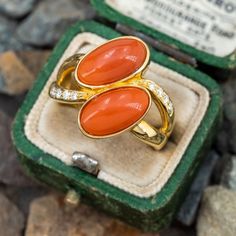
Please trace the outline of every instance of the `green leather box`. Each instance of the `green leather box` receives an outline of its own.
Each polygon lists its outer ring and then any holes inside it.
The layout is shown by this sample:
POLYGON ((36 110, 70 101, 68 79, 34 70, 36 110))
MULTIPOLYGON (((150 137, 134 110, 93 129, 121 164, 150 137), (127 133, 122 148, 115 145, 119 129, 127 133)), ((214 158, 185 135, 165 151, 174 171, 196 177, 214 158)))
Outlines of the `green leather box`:
MULTIPOLYGON (((95 141, 81 135, 76 123, 78 110, 57 104, 48 98, 48 88, 51 82, 55 80, 58 68, 64 59, 76 52, 86 52, 109 39, 120 36, 118 32, 102 24, 92 21, 84 21, 76 24, 67 31, 56 46, 48 61, 42 70, 16 116, 12 133, 14 142, 19 154, 20 159, 27 172, 36 179, 42 181, 50 186, 66 193, 71 190, 75 191, 81 198, 82 202, 92 205, 130 224, 147 231, 157 231, 169 225, 174 217, 184 199, 200 163, 206 155, 220 122, 222 101, 219 86, 212 78, 189 65, 180 62, 151 48, 151 62, 143 77, 159 83, 168 93, 172 99, 176 110, 176 125, 172 136, 166 147, 160 151, 156 151, 136 140, 128 133, 110 139, 95 141), (100 170, 97 177, 72 165, 71 157, 74 150, 87 154, 99 162, 100 170)), ((201 51, 178 41, 114 10, 103 1, 93 0, 94 5, 102 15, 115 22, 121 23, 152 37, 170 44, 200 61, 214 67, 233 68, 236 63, 235 54, 221 58, 201 51)), ((152 111, 148 119, 160 121, 152 111)))

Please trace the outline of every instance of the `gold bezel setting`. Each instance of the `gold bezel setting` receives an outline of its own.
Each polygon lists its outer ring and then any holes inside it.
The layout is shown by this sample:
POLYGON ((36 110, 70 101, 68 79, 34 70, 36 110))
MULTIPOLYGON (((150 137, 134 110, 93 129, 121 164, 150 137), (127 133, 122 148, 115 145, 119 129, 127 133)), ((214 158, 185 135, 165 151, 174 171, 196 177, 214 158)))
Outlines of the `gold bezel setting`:
POLYGON ((122 36, 108 41, 105 43, 111 43, 109 42, 115 41, 121 39, 129 38, 130 39, 134 39, 140 42, 144 45, 146 52, 146 57, 144 61, 142 66, 137 70, 133 73, 126 77, 120 80, 115 82, 109 83, 102 85, 95 86, 83 83, 80 80, 78 77, 78 71, 80 63, 91 53, 92 53, 96 50, 104 45, 105 44, 100 45, 96 47, 91 51, 88 54, 84 55, 78 63, 75 70, 75 75, 74 75, 76 80, 80 86, 85 87, 92 89, 95 89, 102 88, 105 86, 111 86, 118 82, 120 82, 118 83, 124 82, 132 78, 133 78, 139 74, 141 75, 141 71, 142 73, 148 65, 149 64, 150 52, 148 47, 146 43, 139 39, 139 38, 131 36, 122 36))
POLYGON ((114 135, 120 134, 128 130, 130 130, 142 120, 145 116, 149 110, 151 106, 151 96, 149 92, 146 88, 138 86, 124 85, 125 86, 114 87, 108 90, 105 90, 93 96, 83 104, 79 112, 78 117, 78 124, 80 129, 82 133, 88 137, 96 139, 101 139, 116 136, 114 135), (108 135, 99 136, 95 136, 90 134, 85 131, 81 125, 80 121, 80 117, 84 107, 93 99, 94 99, 99 96, 109 91, 110 91, 123 88, 128 88, 126 87, 137 88, 144 90, 147 94, 149 98, 149 104, 144 114, 138 120, 128 127, 118 132, 113 133, 108 135))

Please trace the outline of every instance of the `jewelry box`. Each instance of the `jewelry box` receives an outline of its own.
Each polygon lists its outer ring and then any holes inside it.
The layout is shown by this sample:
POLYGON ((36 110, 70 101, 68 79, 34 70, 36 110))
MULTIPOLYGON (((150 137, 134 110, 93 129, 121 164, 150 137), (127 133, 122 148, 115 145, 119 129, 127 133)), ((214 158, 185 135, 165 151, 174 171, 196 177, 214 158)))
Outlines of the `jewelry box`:
MULTIPOLYGON (((165 148, 157 151, 137 140, 128 132, 111 138, 96 140, 86 137, 80 132, 77 122, 78 109, 68 106, 59 104, 49 98, 48 91, 51 82, 56 80, 57 71, 64 60, 75 53, 86 53, 108 40, 122 35, 115 30, 95 21, 82 21, 71 27, 64 35, 58 43, 27 96, 15 119, 13 130, 13 139, 23 166, 31 176, 65 193, 73 191, 80 197, 81 201, 94 206, 130 224, 147 231, 157 231, 169 225, 184 200, 193 179, 201 162, 205 158, 220 123, 222 102, 219 86, 212 78, 192 66, 178 61, 150 47, 151 57, 151 62, 144 75, 145 79, 153 80, 166 90, 174 104, 176 116, 174 130, 165 148), (72 152, 84 153, 99 163, 99 172, 95 175, 72 165, 72 152)), ((173 45, 174 40, 155 31, 134 20, 115 11, 104 1, 92 0, 94 4, 100 13, 116 22, 126 23, 144 34, 173 45)), ((212 55, 207 59, 205 53, 179 42, 175 46, 200 60, 204 57, 203 64, 216 57, 212 55)), ((161 119, 152 108, 148 118, 150 123, 155 122, 160 123, 161 119)), ((230 66, 236 62, 224 57, 225 65, 230 66)), ((210 62, 211 66, 218 63, 210 62)))

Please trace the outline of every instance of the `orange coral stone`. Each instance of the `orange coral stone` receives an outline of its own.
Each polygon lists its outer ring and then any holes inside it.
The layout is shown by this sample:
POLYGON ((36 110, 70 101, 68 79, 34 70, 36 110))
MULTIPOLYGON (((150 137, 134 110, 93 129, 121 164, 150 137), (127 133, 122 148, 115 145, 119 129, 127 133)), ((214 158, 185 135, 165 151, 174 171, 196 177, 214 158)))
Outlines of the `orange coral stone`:
POLYGON ((139 69, 143 64, 146 58, 147 52, 145 45, 140 41, 133 38, 119 38, 109 42, 102 45, 91 52, 85 56, 80 63, 77 70, 77 76, 79 80, 84 84, 92 86, 97 86, 109 84, 123 79, 129 76, 139 69))
POLYGON ((93 98, 86 103, 82 109, 79 118, 82 129, 88 134, 94 136, 104 136, 114 134, 127 128, 131 126, 140 119, 141 119, 149 107, 150 102, 150 98, 147 92, 141 88, 133 87, 122 87, 114 89, 102 93, 93 98))

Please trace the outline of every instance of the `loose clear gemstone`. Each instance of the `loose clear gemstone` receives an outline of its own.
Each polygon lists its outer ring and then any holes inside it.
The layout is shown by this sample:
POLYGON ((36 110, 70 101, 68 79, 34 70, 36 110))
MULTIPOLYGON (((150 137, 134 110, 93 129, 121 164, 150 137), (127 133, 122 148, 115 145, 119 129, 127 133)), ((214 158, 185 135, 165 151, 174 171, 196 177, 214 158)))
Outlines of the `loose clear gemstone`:
POLYGON ((68 91, 64 91, 63 93, 63 97, 65 100, 69 100, 70 98, 70 92, 68 91))

